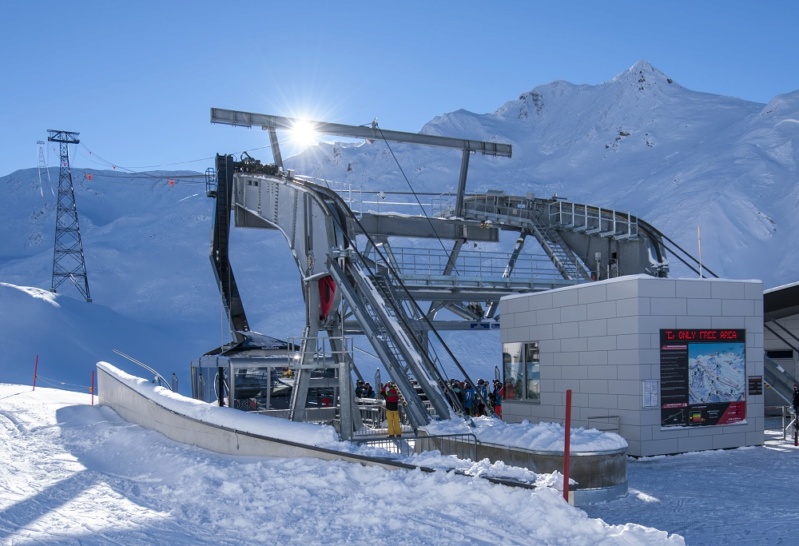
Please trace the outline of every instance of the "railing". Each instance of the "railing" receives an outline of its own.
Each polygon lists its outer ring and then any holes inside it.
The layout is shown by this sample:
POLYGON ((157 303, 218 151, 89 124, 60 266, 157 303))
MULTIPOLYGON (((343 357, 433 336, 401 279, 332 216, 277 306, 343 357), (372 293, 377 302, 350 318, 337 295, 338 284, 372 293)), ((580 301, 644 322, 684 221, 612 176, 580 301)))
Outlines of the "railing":
MULTIPOLYGON (((329 425, 336 421, 338 417, 336 407, 309 407, 304 409, 304 418, 303 422, 329 425)), ((290 409, 269 409, 267 410, 258 410, 252 413, 285 419, 289 419, 290 409)))
POLYGON ((551 225, 567 227, 576 231, 631 238, 638 236, 638 219, 629 214, 625 215, 618 213, 614 210, 567 202, 558 201, 549 205, 549 221, 551 225))
MULTIPOLYGON (((391 247, 402 277, 411 276, 440 277, 448 264, 449 254, 443 249, 430 249, 406 247, 391 247)), ((503 279, 508 265, 509 255, 501 252, 465 251, 458 255, 452 276, 474 279, 503 279)), ((547 278, 560 279, 560 275, 546 255, 523 254, 519 256, 511 273, 511 277, 524 278, 547 278)))
POLYGON ((509 196, 502 193, 490 193, 485 195, 469 196, 464 203, 464 208, 467 213, 475 214, 496 215, 505 219, 510 219, 512 223, 531 222, 535 223, 536 215, 543 214, 547 211, 543 208, 543 203, 534 198, 518 196, 509 196), (514 217, 519 221, 513 222, 514 217))
POLYGON ((366 212, 381 213, 390 213, 394 212, 414 216, 440 216, 453 209, 456 199, 456 195, 451 193, 405 192, 367 191, 360 188, 355 187, 350 183, 344 183, 306 176, 296 176, 296 178, 314 183, 331 189, 338 193, 358 218, 366 212))
POLYGON ((614 210, 557 200, 553 201, 538 199, 528 196, 510 196, 500 193, 490 194, 469 197, 465 202, 466 212, 473 214, 495 215, 498 221, 519 225, 529 222, 541 228, 545 226, 563 227, 578 231, 622 238, 633 238, 638 236, 638 219, 629 214, 622 214, 614 210))
MULTIPOLYGON (((537 225, 549 225, 620 238, 636 238, 639 234, 638 218, 630 214, 620 213, 615 210, 558 200, 538 199, 531 195, 523 196, 506 195, 501 192, 467 196, 464 206, 467 213, 496 215, 508 220, 512 224, 531 222, 537 225)), ((411 216, 447 217, 458 213, 454 209, 456 195, 452 193, 423 193, 368 191, 353 189, 352 184, 345 184, 309 177, 298 177, 333 189, 340 194, 356 216, 369 212, 381 214, 394 212, 411 216)))
POLYGON ((299 369, 302 354, 303 342, 316 348, 312 352, 312 362, 303 364, 304 369, 339 369, 338 362, 346 360, 347 357, 353 353, 353 339, 345 336, 339 336, 332 338, 328 336, 311 337, 305 338, 291 336, 287 339, 288 347, 294 347, 297 349, 292 358, 293 362, 289 367, 295 370, 299 369), (342 350, 335 350, 333 342, 335 340, 342 346, 342 350))
POLYGON ((782 422, 783 440, 786 440, 786 434, 787 430, 793 426, 795 427, 799 427, 799 422, 797 422, 797 417, 792 406, 782 406, 782 422), (789 422, 786 426, 786 418, 789 422))
POLYGON ((419 453, 433 451, 437 451, 447 455, 453 455, 460 459, 465 459, 476 461, 477 457, 477 446, 479 442, 474 434, 452 434, 450 435, 442 435, 420 436, 415 439, 414 452, 419 453))
POLYGON ((377 434, 381 433, 381 429, 383 428, 383 424, 386 420, 386 411, 384 406, 380 401, 376 400, 372 403, 364 403, 366 399, 361 399, 357 406, 359 411, 364 428, 356 433, 360 435, 377 434))
POLYGON ((455 456, 459 459, 475 461, 477 456, 477 447, 479 442, 474 434, 452 434, 448 435, 413 436, 397 439, 360 437, 356 436, 352 441, 357 444, 383 450, 395 455, 410 455, 411 452, 416 454, 425 452, 438 451, 443 454, 455 456))

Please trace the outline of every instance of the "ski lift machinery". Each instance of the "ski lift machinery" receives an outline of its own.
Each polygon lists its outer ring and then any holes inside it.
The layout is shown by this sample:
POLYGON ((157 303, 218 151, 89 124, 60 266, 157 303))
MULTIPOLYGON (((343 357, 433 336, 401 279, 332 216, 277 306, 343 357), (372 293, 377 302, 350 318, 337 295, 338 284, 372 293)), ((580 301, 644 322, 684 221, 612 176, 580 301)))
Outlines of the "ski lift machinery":
MULTIPOLYGON (((439 336, 411 296, 407 293, 398 300, 390 294, 404 289, 398 276, 391 271, 388 259, 379 264, 360 255, 355 244, 355 235, 381 234, 377 221, 363 226, 338 194, 284 170, 276 130, 293 128, 299 121, 291 118, 212 108, 210 122, 245 127, 260 127, 269 133, 274 165, 264 165, 248 157, 236 163, 231 156, 216 156, 216 189, 207 193, 217 199, 211 258, 235 342, 206 354, 216 360, 230 351, 241 352, 258 334, 251 333, 230 263, 228 251, 231 210, 237 227, 275 228, 282 231, 292 249, 302 278, 307 322, 301 343, 285 351, 282 365, 292 373, 292 392, 287 417, 297 421, 335 421, 342 438, 349 439, 362 427, 353 391, 353 374, 361 377, 352 359, 351 340, 346 336, 356 332, 365 335, 405 399, 407 418, 414 430, 436 418, 450 418, 454 409, 446 394, 448 384, 441 373, 442 361, 448 359, 468 380, 468 376, 440 338, 446 353, 445 357, 433 354, 427 335, 439 336), (327 410, 322 420, 309 402, 309 391, 321 384, 333 391, 337 415, 327 410), (407 320, 410 315, 428 323, 424 335, 407 320), (286 357, 294 362, 285 367, 286 357)), ((470 154, 476 153, 510 158, 512 150, 509 144, 383 130, 374 123, 367 127, 320 122, 309 122, 317 133, 378 141, 392 141, 458 149, 462 151, 455 210, 462 212, 470 154)), ((447 236, 454 240, 498 241, 498 228, 459 219, 463 214, 455 214, 446 222, 412 220, 401 226, 386 227, 411 231, 408 236, 433 237, 447 236)), ((259 359, 267 356, 255 354, 248 357, 259 359)), ((231 367, 228 376, 236 376, 231 367)))

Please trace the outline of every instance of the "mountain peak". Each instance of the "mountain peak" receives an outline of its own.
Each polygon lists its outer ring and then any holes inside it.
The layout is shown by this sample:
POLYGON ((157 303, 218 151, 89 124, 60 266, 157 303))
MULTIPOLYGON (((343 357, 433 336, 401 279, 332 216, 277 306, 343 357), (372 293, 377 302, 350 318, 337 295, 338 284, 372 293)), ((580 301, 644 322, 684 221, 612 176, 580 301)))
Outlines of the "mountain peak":
POLYGON ((674 84, 673 80, 644 60, 639 60, 630 68, 614 77, 611 81, 623 83, 629 82, 635 85, 640 91, 662 82, 668 84, 674 84))

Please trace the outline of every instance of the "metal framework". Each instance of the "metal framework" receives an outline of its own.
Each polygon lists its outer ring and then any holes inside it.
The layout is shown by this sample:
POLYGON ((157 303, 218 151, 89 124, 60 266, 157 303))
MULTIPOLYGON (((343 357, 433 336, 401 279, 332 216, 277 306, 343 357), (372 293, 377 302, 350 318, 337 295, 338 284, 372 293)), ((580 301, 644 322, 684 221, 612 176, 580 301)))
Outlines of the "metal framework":
POLYGON ((72 132, 56 130, 48 130, 49 136, 48 141, 60 143, 60 164, 53 265, 52 284, 51 291, 55 292, 65 281, 70 280, 87 302, 92 302, 86 270, 85 261, 69 160, 68 144, 79 144, 78 132, 72 132))
MULTIPOLYGON (((307 121, 317 133, 375 140, 381 140, 460 149, 462 153, 457 196, 459 197, 455 207, 457 212, 462 212, 470 154, 478 152, 484 155, 512 157, 512 145, 504 143, 490 142, 387 130, 380 129, 374 121, 370 126, 356 126, 314 121, 307 121)), ((279 128, 284 129, 291 129, 298 125, 299 120, 291 118, 215 108, 211 108, 211 122, 246 127, 258 126, 269 132, 270 140, 275 164, 279 169, 283 167, 275 130, 279 128)))
MULTIPOLYGON (((232 209, 237 227, 278 229, 284 234, 295 258, 302 281, 307 314, 303 345, 297 356, 299 362, 289 417, 304 421, 307 394, 311 386, 310 372, 318 370, 316 341, 323 332, 337 349, 331 353, 338 376, 338 399, 352 400, 352 372, 361 377, 342 341, 354 335, 364 335, 405 398, 408 419, 414 430, 434 417, 445 418, 460 409, 448 390, 448 371, 471 380, 440 337, 438 330, 488 330, 498 328, 497 306, 502 295, 550 289, 625 274, 645 273, 666 277, 668 266, 659 236, 643 229, 644 223, 628 213, 532 196, 509 196, 500 191, 468 196, 465 192, 469 155, 474 152, 510 157, 511 145, 381 130, 375 125, 369 127, 311 122, 316 132, 376 140, 391 140, 461 149, 463 154, 455 205, 435 216, 368 212, 358 214, 336 191, 284 170, 274 129, 293 128, 294 119, 213 108, 211 122, 250 127, 258 125, 269 132, 275 165, 263 165, 251 158, 235 164, 227 157, 217 156, 218 189, 208 194, 218 199, 217 224, 227 223, 232 209), (495 256, 466 250, 466 241, 498 243, 500 230, 518 232, 518 240, 510 255, 495 256), (439 239, 434 248, 391 246, 392 238, 439 239), (335 286, 331 312, 321 315, 323 286, 335 286), (539 257, 521 254, 526 239, 535 239, 543 252, 539 257)), ((247 321, 232 278, 227 249, 217 249, 216 242, 227 245, 227 234, 215 238, 212 260, 218 269, 218 279, 233 330, 240 332, 247 321)), ((342 402, 339 415, 342 437, 350 437, 359 426, 356 407, 342 402)))

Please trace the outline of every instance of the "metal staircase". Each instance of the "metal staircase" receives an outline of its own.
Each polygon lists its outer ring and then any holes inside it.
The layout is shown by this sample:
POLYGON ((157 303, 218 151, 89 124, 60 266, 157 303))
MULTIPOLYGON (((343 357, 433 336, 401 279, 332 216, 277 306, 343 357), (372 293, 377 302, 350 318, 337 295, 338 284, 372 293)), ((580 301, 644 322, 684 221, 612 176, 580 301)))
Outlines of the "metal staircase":
POLYGON ((421 398, 416 392, 412 380, 419 382, 438 416, 449 418, 451 411, 438 385, 441 376, 407 326, 403 317, 397 314, 396 305, 383 298, 388 294, 373 283, 369 272, 365 270, 357 254, 352 254, 344 263, 343 269, 335 260, 328 262, 329 270, 347 303, 392 379, 396 382, 406 401, 409 420, 415 429, 428 423, 431 417, 421 398))
MULTIPOLYGON (((559 198, 541 199, 531 195, 523 196, 506 195, 502 192, 495 191, 469 197, 464 200, 462 216, 467 219, 499 225, 504 229, 514 229, 533 234, 564 279, 582 282, 589 280, 613 277, 623 274, 648 273, 654 276, 666 276, 668 269, 660 233, 639 230, 639 219, 630 214, 588 205, 566 202, 559 198)), ((448 210, 443 215, 453 215, 455 210, 448 210)))
MULTIPOLYGON (((278 228, 288 240, 304 283, 310 323, 306 335, 314 338, 322 329, 331 337, 364 334, 406 399, 409 420, 415 429, 429 423, 433 415, 448 419, 453 411, 438 384, 444 383, 438 358, 420 339, 419 331, 413 326, 422 316, 413 300, 402 287, 399 277, 388 264, 381 264, 376 273, 374 264, 362 256, 355 246, 354 226, 357 220, 339 195, 331 190, 290 176, 258 173, 254 167, 248 172, 236 172, 233 177, 232 204, 237 225, 278 228), (335 282, 341 309, 316 323, 314 319, 319 302, 315 281, 329 274, 335 282), (414 381, 420 385, 432 407, 432 414, 414 388, 414 381), (346 321, 347 316, 355 317, 355 321, 346 321)), ((303 360, 297 368, 292 415, 300 416, 306 399, 302 392, 310 386, 305 377, 314 363, 305 360, 309 350, 303 350, 303 360)), ((340 382, 351 382, 349 374, 343 373, 340 382)), ((342 400, 348 387, 342 383, 340 389, 342 400)), ((342 358, 351 361, 347 355, 342 358)))
POLYGON ((564 279, 571 280, 590 280, 590 275, 584 266, 560 235, 557 229, 550 225, 540 226, 532 224, 532 232, 536 239, 549 257, 564 279))
POLYGON ((779 397, 785 401, 786 405, 792 405, 792 395, 793 391, 792 386, 796 383, 796 379, 791 376, 782 366, 767 356, 764 359, 764 376, 765 381, 779 397))
MULTIPOLYGON (((778 396, 784 400, 788 406, 793 404, 793 385, 797 383, 797 379, 792 376, 778 363, 767 356, 764 359, 764 373, 766 382, 778 396)), ((764 328, 788 346, 794 352, 799 352, 799 347, 795 338, 793 343, 785 337, 797 337, 791 331, 783 326, 777 319, 770 318, 767 313, 764 328)))

